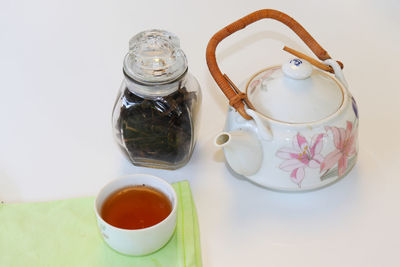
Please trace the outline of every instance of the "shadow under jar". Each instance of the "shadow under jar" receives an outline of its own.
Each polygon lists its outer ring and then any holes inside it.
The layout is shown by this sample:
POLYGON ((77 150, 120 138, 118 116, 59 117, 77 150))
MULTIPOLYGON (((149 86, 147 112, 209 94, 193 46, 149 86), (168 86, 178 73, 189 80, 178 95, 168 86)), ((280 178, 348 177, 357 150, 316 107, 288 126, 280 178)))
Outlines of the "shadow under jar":
POLYGON ((186 57, 179 45, 179 39, 174 35, 168 32, 159 30, 151 30, 139 33, 130 40, 130 50, 125 57, 123 67, 125 79, 123 81, 113 112, 112 120, 115 137, 122 150, 134 165, 141 166, 168 169, 176 169, 186 164, 190 158, 194 148, 197 135, 198 114, 201 101, 201 94, 200 87, 196 79, 189 73, 186 57))

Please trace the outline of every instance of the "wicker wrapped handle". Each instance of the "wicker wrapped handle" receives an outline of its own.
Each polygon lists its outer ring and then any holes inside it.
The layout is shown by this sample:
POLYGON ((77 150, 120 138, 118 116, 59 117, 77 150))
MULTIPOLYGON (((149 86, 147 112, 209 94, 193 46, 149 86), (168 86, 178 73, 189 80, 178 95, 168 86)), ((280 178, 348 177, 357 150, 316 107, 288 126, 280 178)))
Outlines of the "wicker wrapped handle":
POLYGON ((230 105, 234 107, 245 119, 251 119, 251 117, 245 112, 243 100, 247 97, 242 93, 238 92, 232 88, 230 81, 226 79, 226 75, 224 76, 220 70, 216 61, 215 51, 219 43, 224 39, 230 35, 261 19, 270 18, 281 22, 286 25, 295 32, 312 51, 320 60, 330 59, 329 55, 303 27, 299 23, 289 16, 279 11, 270 9, 262 9, 254 12, 225 27, 216 33, 209 41, 206 52, 206 58, 208 67, 211 74, 216 82, 230 102, 230 105))

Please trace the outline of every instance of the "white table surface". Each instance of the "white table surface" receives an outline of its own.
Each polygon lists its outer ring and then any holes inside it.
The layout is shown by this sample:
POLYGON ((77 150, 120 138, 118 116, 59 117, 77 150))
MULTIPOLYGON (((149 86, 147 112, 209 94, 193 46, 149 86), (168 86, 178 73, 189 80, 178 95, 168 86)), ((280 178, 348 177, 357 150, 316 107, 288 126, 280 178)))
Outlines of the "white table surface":
MULTIPOLYGON (((400 87, 400 2, 396 0, 378 1, 264 1, 177 1, 44 1, 0 0, 0 200, 8 203, 51 200, 93 195, 106 183, 117 176, 134 173, 155 174, 171 182, 189 179, 199 215, 203 261, 205 267, 244 266, 400 266, 399 252, 400 248, 400 87), (346 178, 325 189, 306 193, 281 193, 268 190, 232 176, 224 165, 223 153, 213 146, 213 139, 223 127, 227 102, 210 75, 205 62, 205 51, 208 40, 216 31, 244 15, 261 8, 280 9, 300 21, 331 55, 345 64, 344 72, 360 110, 359 162, 346 178), (191 72, 198 78, 203 90, 202 114, 199 139, 191 161, 176 172, 135 167, 125 160, 113 140, 110 121, 112 108, 122 76, 122 59, 126 52, 129 38, 139 31, 152 28, 164 28, 177 34, 187 55, 191 72)), ((220 68, 238 83, 261 68, 282 62, 291 57, 280 49, 286 45, 312 55, 300 39, 278 22, 262 21, 236 34, 221 44, 217 52, 220 68)))

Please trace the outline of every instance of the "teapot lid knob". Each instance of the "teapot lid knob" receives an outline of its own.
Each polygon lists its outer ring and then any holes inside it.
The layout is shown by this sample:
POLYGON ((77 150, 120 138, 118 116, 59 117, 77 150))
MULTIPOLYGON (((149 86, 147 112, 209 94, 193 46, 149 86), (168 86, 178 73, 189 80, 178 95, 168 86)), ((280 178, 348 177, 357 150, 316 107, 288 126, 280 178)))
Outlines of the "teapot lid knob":
POLYGON ((286 76, 293 79, 300 80, 306 79, 310 77, 312 72, 312 68, 311 64, 303 59, 295 58, 282 65, 282 70, 285 75, 286 76))

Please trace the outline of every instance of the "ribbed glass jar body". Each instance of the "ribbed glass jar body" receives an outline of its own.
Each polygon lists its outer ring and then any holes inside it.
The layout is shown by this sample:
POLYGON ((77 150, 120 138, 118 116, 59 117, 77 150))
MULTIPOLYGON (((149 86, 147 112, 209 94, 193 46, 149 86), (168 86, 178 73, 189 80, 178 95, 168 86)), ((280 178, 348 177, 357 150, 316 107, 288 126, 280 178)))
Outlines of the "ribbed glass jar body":
POLYGON ((197 137, 199 111, 201 100, 201 92, 200 87, 197 81, 189 72, 185 72, 180 78, 172 82, 165 84, 144 85, 136 82, 128 77, 123 80, 113 111, 112 121, 114 134, 117 142, 122 150, 133 164, 139 166, 168 169, 176 169, 181 167, 189 161, 194 148, 197 137), (138 92, 143 92, 144 87, 154 86, 159 95, 151 96, 138 94, 138 92), (166 96, 160 92, 167 92, 166 96))

